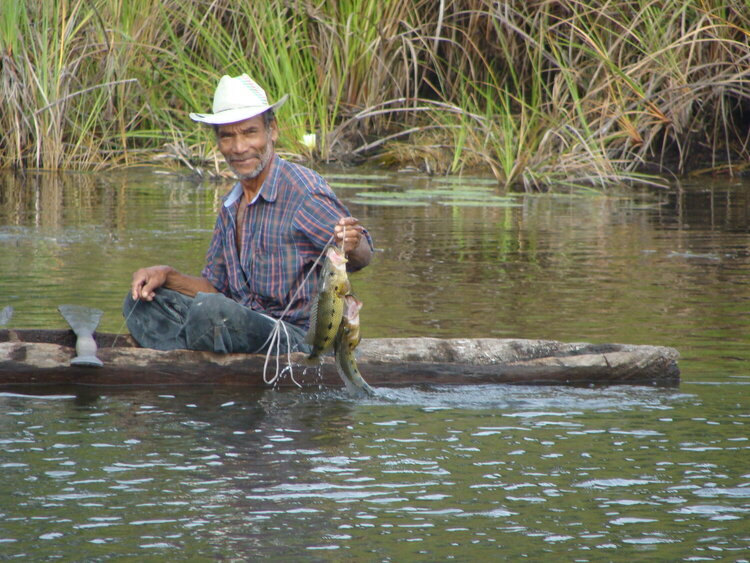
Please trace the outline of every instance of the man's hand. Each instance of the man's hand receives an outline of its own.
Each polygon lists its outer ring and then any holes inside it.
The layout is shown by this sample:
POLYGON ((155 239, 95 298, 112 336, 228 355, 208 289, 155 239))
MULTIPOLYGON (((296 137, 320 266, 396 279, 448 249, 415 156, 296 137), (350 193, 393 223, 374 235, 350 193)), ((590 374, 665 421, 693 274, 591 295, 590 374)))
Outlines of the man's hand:
POLYGON ((133 275, 131 286, 131 295, 134 300, 141 299, 147 301, 152 301, 155 294, 155 290, 166 284, 167 278, 172 267, 163 265, 159 265, 138 269, 133 275))
POLYGON ((355 217, 345 217, 340 219, 334 228, 334 243, 341 246, 343 241, 343 249, 347 257, 350 270, 357 270, 369 264, 372 256, 372 250, 366 236, 364 234, 364 228, 355 217))
POLYGON ((174 290, 189 296, 194 297, 198 292, 211 293, 217 292, 214 286, 204 277, 197 277, 183 274, 170 266, 164 265, 157 265, 139 269, 133 274, 131 286, 131 295, 134 300, 141 299, 147 301, 152 301, 158 288, 163 287, 174 290))
POLYGON ((335 244, 341 246, 343 240, 343 251, 348 254, 356 249, 364 237, 363 233, 364 229, 357 219, 353 217, 340 218, 334 229, 335 239, 335 244))

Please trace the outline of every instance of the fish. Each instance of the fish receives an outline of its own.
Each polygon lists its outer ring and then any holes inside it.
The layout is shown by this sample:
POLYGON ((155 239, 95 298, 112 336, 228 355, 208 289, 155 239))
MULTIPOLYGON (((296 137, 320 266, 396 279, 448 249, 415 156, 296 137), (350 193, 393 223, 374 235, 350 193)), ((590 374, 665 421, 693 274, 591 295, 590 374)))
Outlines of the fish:
POLYGON ((322 355, 332 349, 341 324, 344 308, 344 296, 351 292, 351 287, 346 270, 347 260, 342 250, 335 246, 329 246, 326 250, 325 258, 319 279, 319 291, 312 305, 309 328, 305 338, 306 343, 312 347, 311 351, 305 360, 306 365, 319 365, 322 361, 322 355))
POLYGON ((355 396, 375 396, 375 392, 362 376, 357 365, 354 352, 361 339, 359 313, 362 307, 362 302, 353 295, 348 293, 344 298, 344 311, 341 324, 334 345, 336 368, 349 393, 355 396))
POLYGON ((0 326, 3 326, 9 322, 12 317, 13 313, 13 306, 7 306, 0 311, 0 326))

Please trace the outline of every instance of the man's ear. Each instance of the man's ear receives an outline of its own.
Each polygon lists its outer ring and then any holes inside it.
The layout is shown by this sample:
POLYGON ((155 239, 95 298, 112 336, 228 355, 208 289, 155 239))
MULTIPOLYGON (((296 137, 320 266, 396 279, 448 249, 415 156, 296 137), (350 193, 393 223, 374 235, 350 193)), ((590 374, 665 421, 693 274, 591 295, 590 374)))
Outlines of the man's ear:
POLYGON ((278 127, 277 120, 274 118, 269 125, 271 137, 271 139, 274 144, 278 141, 279 135, 279 131, 278 127))

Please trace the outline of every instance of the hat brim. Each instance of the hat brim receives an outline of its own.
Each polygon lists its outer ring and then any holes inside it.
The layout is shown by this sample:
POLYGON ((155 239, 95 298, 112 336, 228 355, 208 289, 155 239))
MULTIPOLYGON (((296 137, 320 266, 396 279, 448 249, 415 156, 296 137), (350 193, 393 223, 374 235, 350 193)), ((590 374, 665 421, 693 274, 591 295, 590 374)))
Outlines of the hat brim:
POLYGON ((249 106, 231 109, 212 114, 189 113, 189 117, 194 121, 214 125, 219 125, 239 122, 252 118, 269 110, 275 111, 282 106, 288 99, 289 95, 287 93, 273 105, 249 106))

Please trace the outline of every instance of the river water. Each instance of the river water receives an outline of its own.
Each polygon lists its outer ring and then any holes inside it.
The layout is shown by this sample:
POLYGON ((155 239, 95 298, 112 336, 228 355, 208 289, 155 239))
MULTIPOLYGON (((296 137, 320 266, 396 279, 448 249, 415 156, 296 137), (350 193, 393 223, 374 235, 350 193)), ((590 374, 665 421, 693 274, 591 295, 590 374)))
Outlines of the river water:
MULTIPOLYGON (((573 561, 748 561, 750 552, 750 351, 750 181, 685 180, 667 190, 639 189, 627 193, 519 196, 505 201, 482 178, 433 179, 375 171, 325 171, 342 199, 371 230, 379 251, 371 266, 351 279, 364 305, 362 317, 364 336, 512 337, 675 346, 681 353, 682 384, 674 388, 614 386, 595 388, 499 386, 378 388, 376 399, 352 400, 336 389, 262 390, 215 388, 8 388, 0 390, 0 559, 47 561, 239 561, 263 559, 294 561, 456 561, 552 558, 573 561)), ((186 272, 198 273, 225 185, 202 183, 154 170, 128 170, 107 175, 0 175, 0 307, 14 306, 13 328, 64 328, 57 305, 71 302, 104 310, 100 330, 122 332, 120 305, 134 268, 165 261, 186 272)))

